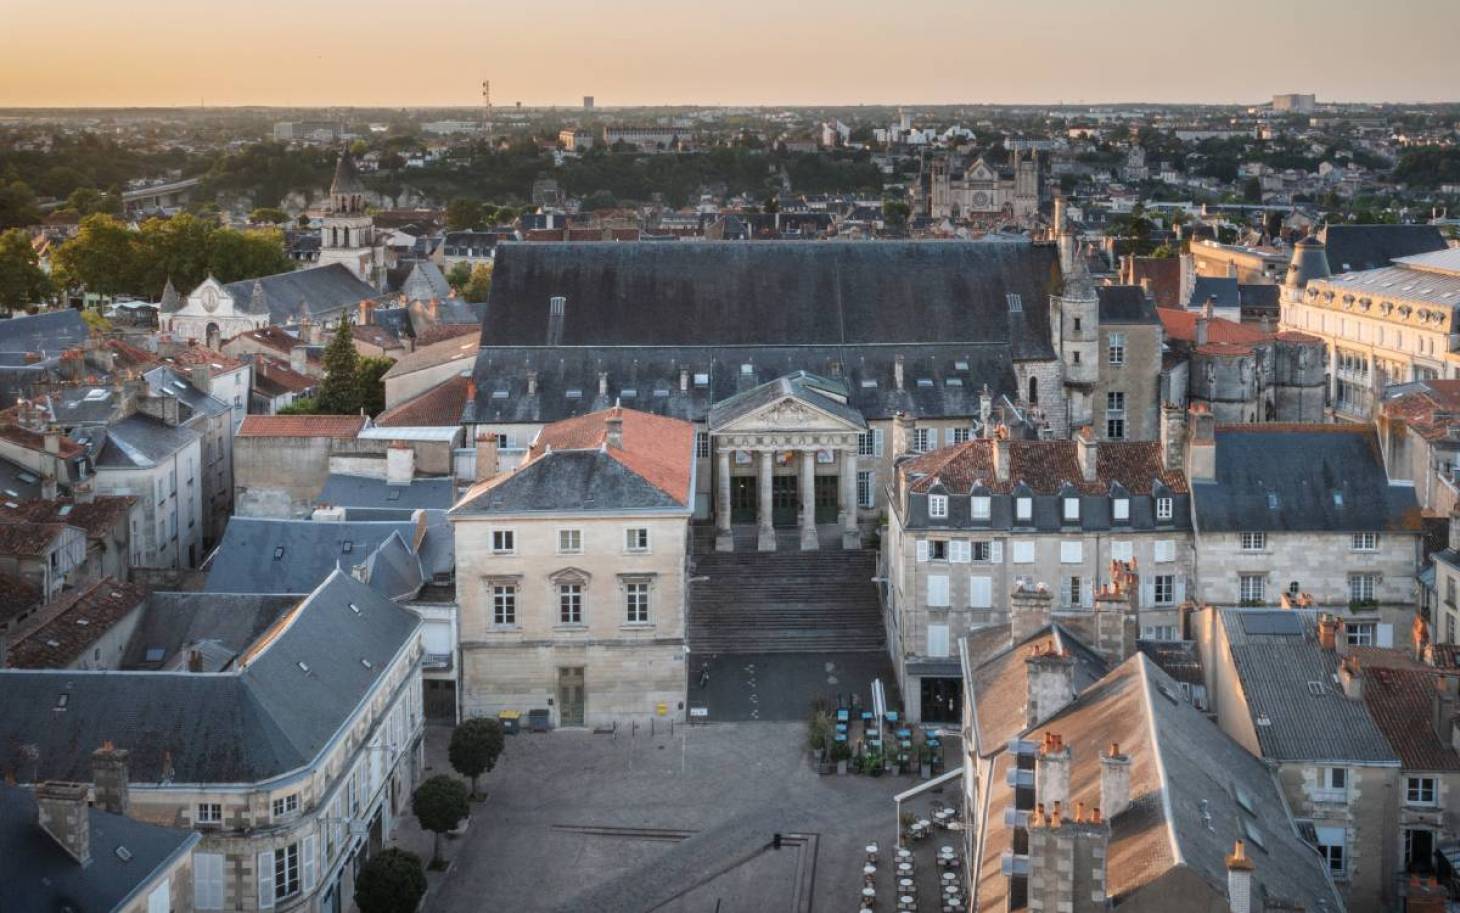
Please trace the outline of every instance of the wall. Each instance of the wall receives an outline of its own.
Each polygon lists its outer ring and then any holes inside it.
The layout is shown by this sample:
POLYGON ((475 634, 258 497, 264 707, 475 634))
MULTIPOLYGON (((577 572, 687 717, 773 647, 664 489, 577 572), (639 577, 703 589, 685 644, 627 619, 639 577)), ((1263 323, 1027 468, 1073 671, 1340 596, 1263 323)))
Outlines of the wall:
POLYGON ((332 441, 327 438, 281 437, 248 437, 237 438, 234 445, 235 509, 239 516, 266 517, 302 517, 310 515, 314 501, 324 486, 329 470, 329 457, 332 441))
POLYGON ((1098 349, 1099 375, 1091 401, 1093 430, 1103 439, 1107 439, 1107 393, 1117 391, 1125 393, 1125 440, 1156 440, 1159 436, 1159 403, 1163 332, 1160 324, 1109 324, 1101 323, 1098 349), (1124 365, 1109 364, 1109 340, 1111 332, 1125 335, 1124 365))
POLYGON ((203 497, 199 476, 202 464, 201 442, 195 439, 167 460, 147 469, 125 469, 101 467, 94 480, 97 494, 122 494, 135 496, 142 507, 142 521, 140 525, 140 548, 133 542, 134 566, 168 568, 194 567, 203 560, 203 497), (157 495, 159 483, 164 494, 160 501, 157 495))
POLYGON ((1301 762, 1279 764, 1278 780, 1294 816, 1300 819, 1311 819, 1316 827, 1344 827, 1346 831, 1347 872, 1341 877, 1335 874, 1335 881, 1352 910, 1388 909, 1394 893, 1393 876, 1398 870, 1398 855, 1395 850, 1393 836, 1397 831, 1397 804, 1399 779, 1397 767, 1347 766, 1348 791, 1346 800, 1332 801, 1315 794, 1319 779, 1319 765, 1301 762))
POLYGON ((1377 551, 1353 551, 1351 533, 1266 533, 1266 549, 1250 552, 1241 550, 1241 534, 1204 532, 1197 536, 1196 546, 1199 575, 1198 598, 1201 602, 1231 607, 1240 604, 1240 574, 1262 574, 1266 576, 1266 603, 1277 606, 1280 593, 1296 580, 1301 592, 1311 594, 1317 604, 1346 606, 1350 603, 1349 578, 1350 573, 1377 573, 1382 575, 1375 594, 1380 605, 1411 606, 1416 597, 1417 535, 1402 533, 1380 533, 1377 551))

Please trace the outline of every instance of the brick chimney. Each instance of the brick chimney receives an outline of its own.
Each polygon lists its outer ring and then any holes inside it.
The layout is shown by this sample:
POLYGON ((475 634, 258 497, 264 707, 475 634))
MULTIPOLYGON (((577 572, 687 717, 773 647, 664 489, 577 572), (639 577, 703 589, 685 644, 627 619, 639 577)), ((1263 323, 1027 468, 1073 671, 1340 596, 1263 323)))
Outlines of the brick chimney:
POLYGON ((84 784, 45 782, 35 788, 35 798, 38 810, 38 825, 83 867, 91 862, 89 807, 87 803, 88 787, 84 784))
POLYGON ((410 443, 402 441, 392 441, 388 447, 386 453, 386 482, 391 485, 409 485, 415 475, 415 451, 410 443))
POLYGON ((1162 404, 1160 419, 1160 440, 1162 452, 1163 467, 1167 470, 1177 472, 1183 471, 1185 458, 1186 418, 1184 410, 1177 404, 1162 404))
POLYGON ((1340 662, 1337 675, 1342 690, 1345 696, 1353 701, 1362 700, 1363 694, 1363 680, 1360 665, 1356 656, 1348 655, 1340 662))
POLYGON ((1318 643, 1323 650, 1333 652, 1337 649, 1337 645, 1340 623, 1335 616, 1322 612, 1318 617, 1316 629, 1318 643))
POLYGON ((212 385, 212 375, 208 365, 192 365, 189 372, 189 381, 195 388, 205 393, 211 393, 212 385))
POLYGON ((476 441, 475 472, 475 482, 483 482, 495 477, 498 473, 498 439, 495 434, 487 432, 479 432, 476 441))
POLYGON ((79 482, 72 486, 73 497, 76 503, 93 503, 95 499, 95 493, 93 484, 89 481, 79 482))
POLYGON ((1228 875, 1228 901, 1231 913, 1260 913, 1254 906, 1255 894, 1253 882, 1255 866, 1246 855, 1244 842, 1237 839, 1232 853, 1225 858, 1228 875))
POLYGON ((1011 593, 1010 600, 1009 617, 1011 642, 1016 646, 1020 644, 1049 624, 1052 602, 1052 593, 1042 584, 1037 585, 1021 584, 1011 593))
POLYGON ((128 750, 117 749, 109 740, 92 753, 92 769, 94 788, 94 800, 97 807, 114 814, 127 815, 129 808, 129 781, 128 750))
POLYGON ((1095 481, 1098 476, 1098 441, 1091 426, 1087 425, 1080 428, 1076 435, 1076 451, 1077 459, 1084 482, 1095 481))
POLYGON ((1074 700, 1074 658, 1067 652, 1055 647, 1051 644, 1034 646, 1025 660, 1027 679, 1026 725, 1032 727, 1050 718, 1074 700))
POLYGON ((1036 758, 1035 779, 1035 798, 1049 807, 1068 805, 1070 797, 1071 749, 1063 743, 1062 736, 1056 732, 1047 730, 1036 758))
POLYGON ((1211 319, 1211 315, 1209 311, 1210 304, 1195 317, 1194 344, 1197 347, 1205 346, 1208 342, 1209 334, 1209 324, 1211 319))
POLYGON ((1118 743, 1112 742, 1108 752, 1100 756, 1100 800, 1107 819, 1112 820, 1130 806, 1130 789, 1131 763, 1128 755, 1121 753, 1118 743))
POLYGON ((1192 481, 1211 481, 1215 479, 1215 419, 1208 405, 1201 403, 1195 403, 1190 406, 1186 471, 1188 479, 1192 481))
MULTIPOLYGON (((1135 653, 1139 632, 1139 619, 1137 609, 1133 602, 1132 586, 1122 584, 1121 577, 1117 577, 1115 582, 1104 586, 1095 594, 1093 602, 1094 648, 1114 666, 1135 653)), ((1129 572, 1121 568, 1113 568, 1115 574, 1123 576, 1129 572)))
POLYGON ((373 324, 373 316, 375 304, 372 300, 364 299, 358 303, 358 311, 357 324, 361 326, 368 326, 373 324))
POLYGON ((995 475, 999 481, 1008 481, 1010 477, 1011 451, 1011 444, 1007 427, 1000 426, 996 429, 992 446, 995 475))

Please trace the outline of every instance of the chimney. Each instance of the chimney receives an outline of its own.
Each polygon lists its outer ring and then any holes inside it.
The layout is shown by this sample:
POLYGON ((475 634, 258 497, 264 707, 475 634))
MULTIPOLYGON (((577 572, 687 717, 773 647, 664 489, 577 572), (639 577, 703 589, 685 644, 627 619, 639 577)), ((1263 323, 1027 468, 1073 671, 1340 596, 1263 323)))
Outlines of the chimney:
POLYGON ((527 395, 532 396, 537 395, 538 389, 538 374, 536 370, 529 370, 527 373, 527 395))
MULTIPOLYGON (((1118 664, 1136 652, 1139 629, 1139 618, 1132 600, 1133 586, 1110 585, 1101 588, 1094 596, 1093 619, 1095 629, 1094 648, 1113 665, 1118 664)), ((1116 575, 1129 571, 1115 571, 1116 575)))
MULTIPOLYGON (((1209 295, 1202 306, 1201 313, 1202 318, 1209 320, 1215 316, 1216 300, 1216 295, 1209 295)), ((1205 339, 1201 340, 1204 344, 1205 339)))
POLYGON ((1052 601, 1052 593, 1042 584, 1035 586, 1021 581, 1010 595, 1009 621, 1011 642, 1016 646, 1022 643, 1049 624, 1052 601))
POLYGON ((430 318, 434 323, 439 319, 439 298, 433 296, 428 302, 427 311, 430 318))
POLYGON ((1205 309, 1195 319, 1195 331, 1194 342, 1195 346, 1200 347, 1204 346, 1208 343, 1209 327, 1211 316, 1205 309))
POLYGON ((988 438, 991 433, 991 421, 992 397, 990 389, 986 383, 980 391, 979 402, 980 432, 982 437, 988 438))
POLYGON ((1120 752, 1119 743, 1112 742, 1108 752, 1100 757, 1100 801, 1107 820, 1112 820, 1130 806, 1130 788, 1131 764, 1128 756, 1120 752))
POLYGON ((498 473, 498 439, 495 434, 479 431, 476 443, 475 470, 475 482, 483 482, 495 477, 498 473))
POLYGON ((1070 804, 1071 749, 1064 744, 1060 735, 1052 731, 1046 731, 1036 759, 1035 780, 1035 798, 1049 807, 1070 804))
POLYGON ((1076 435, 1076 443, 1077 459, 1083 479, 1088 482, 1097 480, 1098 474, 1098 442, 1091 426, 1087 425, 1082 427, 1076 435))
POLYGON ((894 457, 905 455, 912 452, 913 434, 915 420, 904 412, 899 411, 895 414, 893 422, 893 453, 894 457))
POLYGON ((608 374, 605 370, 598 372, 598 397, 606 397, 608 393, 608 374))
POLYGON ((107 741, 92 754, 92 769, 94 788, 94 800, 97 807, 114 814, 125 815, 129 812, 129 785, 128 750, 115 748, 111 741, 107 741))
POLYGON ((290 349, 289 365, 290 369, 295 372, 301 374, 307 374, 308 362, 308 351, 306 345, 295 345, 290 349))
POLYGON ((1215 420, 1208 405, 1201 403, 1193 403, 1190 409, 1186 474, 1189 481, 1211 481, 1215 479, 1215 420))
POLYGON ((45 452, 54 456, 60 454, 61 431, 55 425, 48 425, 44 432, 44 446, 45 452))
POLYGON ((1061 913, 1103 913, 1109 908, 1109 897, 1106 883, 1108 847, 1110 828, 1097 807, 1087 817, 1082 803, 1076 803, 1073 816, 1067 816, 1063 807, 1054 807, 1046 817, 1037 806, 1027 829, 1028 845, 1027 909, 1061 913))
POLYGON ((686 367, 681 367, 679 371, 679 390, 683 393, 689 391, 690 370, 686 367))
POLYGON ((1036 644, 1026 658, 1027 678, 1026 724, 1031 728, 1050 718, 1074 700, 1074 658, 1067 652, 1050 644, 1036 644))
POLYGON ((358 311, 357 324, 361 326, 368 326, 373 324, 374 302, 368 299, 364 299, 359 302, 358 311))
POLYGON ((1254 898, 1253 882, 1255 866, 1246 855, 1244 841, 1236 840, 1232 854, 1226 856, 1226 864, 1228 875, 1228 900, 1231 913, 1261 913, 1254 910, 1253 902, 1254 898))
POLYGON ((197 389, 205 393, 211 393, 212 381, 211 372, 208 365, 194 365, 190 367, 189 382, 197 389))
MULTIPOLYGON (((1416 661, 1424 663, 1428 661, 1432 665, 1433 657, 1432 652, 1427 650, 1430 639, 1428 624, 1420 614, 1416 613, 1413 618, 1411 625, 1411 634, 1412 656, 1416 661)), ((4 663, 0 663, 1 668, 4 663)))
POLYGON ((623 428, 622 409, 616 405, 610 412, 605 422, 605 439, 607 447, 618 450, 623 450, 623 428))
POLYGON ((38 823, 58 844, 83 867, 91 862, 89 808, 87 802, 88 787, 84 784, 45 782, 35 787, 35 798, 38 810, 38 823))
POLYGON ((200 651, 195 649, 188 650, 187 667, 188 672, 196 674, 204 671, 204 667, 202 655, 200 651))
POLYGON ((1344 695, 1351 700, 1363 700, 1363 680, 1359 662, 1355 656, 1348 655, 1340 662, 1338 672, 1338 679, 1344 695))
POLYGON ((895 355, 894 364, 894 387, 899 391, 904 389, 904 355, 900 353, 895 355))
POLYGON ((996 430, 992 446, 994 466, 996 477, 999 481, 1010 481, 1011 445, 1007 429, 1002 426, 996 430))
POLYGON ((1317 639, 1320 647, 1325 651, 1332 652, 1336 651, 1340 622, 1335 616, 1325 613, 1321 613, 1318 618, 1317 625, 1317 639))
POLYGON ((468 376, 465 400, 468 403, 475 403, 477 396, 477 386, 474 378, 468 376))
POLYGON ((93 484, 89 481, 79 482, 72 486, 73 497, 75 502, 81 504, 88 504, 94 502, 95 494, 93 484))
POLYGON ((59 494, 59 489, 57 480, 55 475, 51 473, 46 473, 41 480, 41 498, 44 500, 55 500, 59 494))
POLYGON ((1142 277, 1140 281, 1140 285, 1143 295, 1147 301, 1154 301, 1155 299, 1153 284, 1150 277, 1142 277))
POLYGON ((176 396, 163 394, 153 395, 149 392, 138 400, 138 411, 157 419, 172 427, 177 427, 181 423, 180 404, 176 396))
POLYGON ((1179 472, 1183 470, 1185 453, 1186 417, 1184 411, 1179 405, 1164 403, 1161 409, 1160 439, 1164 469, 1168 471, 1179 472))
POLYGON ((415 472, 415 453, 411 444, 401 441, 392 441, 388 447, 386 453, 386 480, 389 485, 407 485, 411 483, 415 472))

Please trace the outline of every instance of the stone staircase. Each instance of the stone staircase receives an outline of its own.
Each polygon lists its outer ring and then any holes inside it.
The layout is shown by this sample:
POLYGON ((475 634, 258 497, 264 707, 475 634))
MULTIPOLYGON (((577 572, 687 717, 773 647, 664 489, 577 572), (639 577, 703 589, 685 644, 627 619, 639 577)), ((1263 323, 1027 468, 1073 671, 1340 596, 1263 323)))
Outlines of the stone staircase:
POLYGON ((745 551, 700 553, 694 557, 690 592, 689 645, 693 654, 884 652, 885 636, 875 576, 877 557, 875 551, 828 549, 802 552, 793 548, 774 552, 745 551))

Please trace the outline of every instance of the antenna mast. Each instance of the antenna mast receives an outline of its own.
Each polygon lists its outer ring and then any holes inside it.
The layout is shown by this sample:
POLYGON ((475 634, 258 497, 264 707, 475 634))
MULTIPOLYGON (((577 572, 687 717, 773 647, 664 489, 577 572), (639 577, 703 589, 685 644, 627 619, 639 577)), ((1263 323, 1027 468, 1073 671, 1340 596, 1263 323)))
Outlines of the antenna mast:
POLYGON ((490 93, 490 80, 484 80, 481 85, 483 104, 483 130, 488 146, 492 145, 494 137, 493 110, 490 93))

